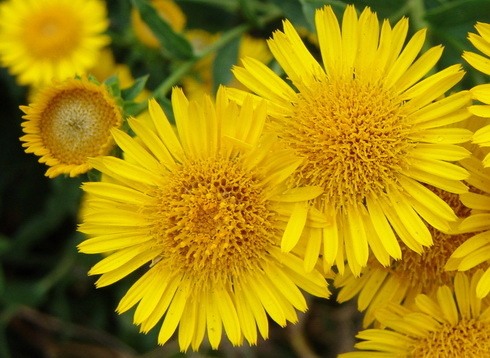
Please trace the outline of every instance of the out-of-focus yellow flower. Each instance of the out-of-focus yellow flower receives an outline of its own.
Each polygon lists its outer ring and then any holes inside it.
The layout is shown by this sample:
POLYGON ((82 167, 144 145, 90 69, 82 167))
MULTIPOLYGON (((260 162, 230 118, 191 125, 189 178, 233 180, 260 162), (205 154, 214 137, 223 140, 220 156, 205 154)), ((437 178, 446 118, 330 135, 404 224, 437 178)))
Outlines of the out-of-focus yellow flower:
POLYGON ((88 69, 94 66, 99 56, 99 50, 109 43, 110 38, 102 33, 107 29, 109 22, 107 16, 104 2, 97 0, 9 0, 0 3, 0 60, 2 65, 8 67, 10 72, 16 76, 19 84, 39 86, 48 84, 53 80, 63 80, 68 77, 85 74, 88 69))

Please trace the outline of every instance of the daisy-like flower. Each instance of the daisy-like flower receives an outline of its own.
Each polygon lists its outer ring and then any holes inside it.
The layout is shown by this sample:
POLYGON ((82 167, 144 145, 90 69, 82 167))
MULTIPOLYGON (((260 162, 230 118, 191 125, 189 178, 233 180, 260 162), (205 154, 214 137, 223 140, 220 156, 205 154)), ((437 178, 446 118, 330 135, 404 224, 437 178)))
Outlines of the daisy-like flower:
POLYGON ((455 277, 453 290, 446 286, 442 286, 438 289, 435 299, 421 293, 415 299, 416 308, 410 309, 397 305, 392 305, 387 308, 377 311, 376 317, 386 329, 368 329, 360 332, 357 336, 361 341, 354 346, 360 351, 340 354, 338 358, 373 358, 377 357, 390 358, 441 358, 454 357, 477 358, 490 356, 490 314, 489 301, 480 299, 475 296, 475 285, 482 273, 481 269, 470 278, 463 273, 458 273, 455 277))
MULTIPOLYGON (((477 23, 475 27, 479 34, 469 33, 468 38, 473 45, 486 56, 467 51, 463 51, 463 58, 472 66, 479 71, 490 76, 490 64, 489 60, 490 52, 490 24, 484 23, 477 23)), ((490 84, 484 84, 473 87, 471 90, 473 97, 481 103, 468 107, 468 110, 475 115, 481 117, 490 118, 490 84)), ((475 132, 471 141, 483 147, 490 147, 490 125, 486 125, 475 132)), ((482 160, 485 167, 490 166, 490 153, 482 160)))
POLYGON ((198 349, 206 333, 212 348, 219 347, 223 329, 233 345, 241 345, 244 337, 251 345, 257 342, 257 328, 264 339, 268 334, 268 316, 281 325, 297 321, 296 309, 303 311, 308 308, 300 288, 321 298, 329 295, 325 279, 319 271, 305 272, 301 258, 291 253, 282 253, 279 244, 283 236, 297 234, 306 225, 325 225, 321 217, 295 217, 293 209, 321 193, 321 188, 302 188, 286 190, 284 182, 302 161, 286 150, 275 147, 275 135, 261 136, 266 116, 265 102, 253 109, 252 99, 245 101, 242 108, 227 99, 222 90, 218 91, 215 105, 207 95, 201 102, 188 101, 180 89, 175 88, 172 97, 177 133, 173 129, 161 108, 153 99, 148 104, 153 127, 131 117, 128 121, 137 138, 133 138, 118 129, 113 131, 114 139, 124 152, 124 160, 111 157, 97 158, 90 161, 93 166, 112 179, 113 183, 85 183, 83 189, 90 194, 80 230, 90 237, 79 245, 80 251, 86 253, 114 252, 93 267, 89 274, 102 275, 96 283, 99 288, 114 283, 143 265, 151 263, 147 270, 128 291, 116 308, 120 314, 135 306, 134 323, 147 333, 163 318, 158 338, 159 345, 167 342, 178 328, 178 340, 182 350, 198 349))
MULTIPOLYGON (((457 218, 448 205, 420 182, 455 193, 468 190, 461 181, 467 177, 467 171, 452 163, 468 156, 468 151, 457 144, 470 140, 471 132, 462 128, 442 128, 447 124, 459 122, 469 116, 465 107, 471 95, 466 90, 441 99, 464 75, 459 64, 422 79, 437 62, 442 53, 442 46, 433 47, 418 57, 425 40, 426 29, 417 32, 405 45, 409 21, 404 17, 392 28, 386 19, 380 28, 377 16, 367 7, 358 18, 354 6, 347 6, 340 26, 331 6, 316 11, 316 29, 323 62, 323 68, 308 50, 289 21, 284 21, 284 32, 276 31, 269 41, 270 49, 294 86, 289 85, 266 66, 252 59, 241 60, 245 66, 234 68, 236 78, 259 96, 267 100, 269 113, 274 119, 270 128, 305 161, 291 180, 291 186, 314 185, 324 187, 324 194, 315 200, 315 206, 326 215, 332 224, 309 236, 306 262, 312 267, 315 258, 322 254, 326 268, 335 263, 342 273, 345 258, 356 276, 366 264, 370 250, 383 265, 390 265, 390 256, 399 260, 402 254, 397 236, 412 250, 419 252, 432 244, 432 237, 422 218, 430 224, 453 221, 457 218)), ((289 237, 282 241, 282 250, 287 251, 296 246, 298 237, 289 237)), ((230 88, 228 95, 241 103, 247 94, 230 88)))
POLYGON ((478 157, 479 152, 477 150, 474 156, 461 161, 461 165, 465 167, 471 174, 467 181, 475 189, 467 193, 461 195, 461 201, 468 207, 472 209, 471 215, 462 222, 460 226, 460 230, 477 233, 460 245, 452 254, 446 266, 446 270, 455 270, 466 271, 482 264, 486 265, 486 271, 478 283, 477 290, 477 296, 481 298, 487 296, 490 291, 490 266, 489 268, 490 258, 490 167, 484 167, 482 162, 478 157))
POLYGON ((99 50, 109 43, 110 38, 102 33, 108 28, 108 21, 104 2, 97 0, 10 0, 0 3, 0 61, 2 65, 8 67, 10 72, 17 77, 18 83, 24 85, 34 85, 38 86, 47 84, 54 79, 60 80, 77 75, 83 75, 87 69, 93 67, 98 58, 99 50))
POLYGON ((99 85, 91 82, 86 78, 77 79, 71 78, 61 82, 55 82, 41 90, 36 96, 36 102, 27 106, 20 106, 21 110, 25 113, 22 125, 25 135, 20 138, 27 153, 33 153, 40 157, 39 162, 44 163, 51 168, 46 171, 46 176, 53 178, 61 174, 69 174, 72 178, 91 170, 91 165, 87 162, 87 158, 107 155, 113 147, 113 140, 110 132, 111 128, 118 128, 122 122, 122 115, 114 97, 108 91, 105 85, 99 85))
MULTIPOLYGON (((447 202, 458 216, 458 220, 452 224, 449 232, 443 232, 432 227, 428 227, 434 239, 434 245, 426 249, 421 255, 402 245, 402 260, 393 261, 391 265, 387 267, 382 266, 376 259, 368 260, 368 264, 361 272, 361 276, 357 278, 347 269, 344 275, 338 275, 334 281, 334 286, 341 288, 336 299, 340 302, 344 302, 358 295, 358 307, 360 311, 365 311, 363 321, 364 328, 374 322, 376 310, 386 307, 390 303, 402 304, 408 307, 412 307, 418 294, 425 294, 434 298, 437 290, 442 285, 446 285, 452 288, 452 284, 456 271, 446 271, 445 266, 450 256, 456 248, 468 239, 473 234, 460 232, 457 225, 470 214, 470 209, 463 205, 460 200, 459 195, 432 188, 435 192, 447 202)), ((479 265, 480 268, 487 268, 489 265, 479 265)), ((476 271, 475 267, 472 271, 476 271)))

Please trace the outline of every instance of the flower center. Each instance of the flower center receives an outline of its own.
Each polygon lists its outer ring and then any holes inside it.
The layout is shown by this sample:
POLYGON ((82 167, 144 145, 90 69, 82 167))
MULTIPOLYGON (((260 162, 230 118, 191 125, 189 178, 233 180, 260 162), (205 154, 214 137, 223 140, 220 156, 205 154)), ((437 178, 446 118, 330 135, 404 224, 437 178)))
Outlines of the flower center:
POLYGON ((169 270, 181 270, 194 276, 198 280, 222 280, 237 275, 246 270, 256 270, 258 262, 264 258, 276 235, 274 227, 274 213, 267 208, 261 176, 257 171, 251 171, 228 159, 213 159, 186 162, 180 169, 169 176, 168 181, 161 185, 156 194, 159 199, 160 206, 154 210, 154 234, 162 251, 162 258, 169 261, 169 270))
POLYGON ((296 177, 298 184, 320 185, 326 190, 321 200, 337 208, 344 204, 361 205, 367 196, 385 195, 388 186, 397 185, 396 174, 406 167, 406 154, 413 147, 408 138, 409 125, 402 104, 398 98, 380 85, 364 82, 356 78, 350 81, 318 80, 300 93, 294 107, 296 112, 282 129, 283 137, 299 155, 307 159, 296 177))
POLYGON ((424 339, 416 340, 416 345, 410 356, 415 358, 430 357, 451 357, 462 356, 470 358, 477 358, 489 356, 490 352, 490 323, 475 319, 463 319, 455 325, 444 324, 440 329, 429 333, 428 337, 424 339))
POLYGON ((79 17, 72 10, 65 8, 52 8, 48 7, 43 9, 39 9, 28 18, 26 20, 23 35, 24 40, 28 49, 33 57, 55 60, 68 56, 79 44, 81 36, 81 23, 79 17))
POLYGON ((45 146, 61 163, 70 164, 84 164, 89 157, 106 154, 106 148, 111 142, 110 128, 115 127, 119 120, 115 112, 114 104, 109 103, 101 92, 78 88, 61 91, 49 101, 40 117, 40 132, 45 146))

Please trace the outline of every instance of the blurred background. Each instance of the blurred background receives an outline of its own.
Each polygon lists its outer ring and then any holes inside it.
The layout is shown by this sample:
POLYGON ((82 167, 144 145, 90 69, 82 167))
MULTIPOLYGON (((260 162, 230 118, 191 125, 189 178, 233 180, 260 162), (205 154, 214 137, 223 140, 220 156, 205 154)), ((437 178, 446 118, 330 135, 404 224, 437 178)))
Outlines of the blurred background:
MULTIPOLYGON (((132 311, 120 316, 114 312, 118 302, 138 276, 138 272, 109 287, 95 289, 96 277, 87 276, 88 269, 101 258, 77 253, 76 246, 83 238, 76 230, 82 183, 88 177, 47 179, 44 175, 47 168, 33 155, 24 153, 20 140, 22 115, 19 106, 29 104, 32 89, 19 85, 6 68, 0 68, 0 255, 0 358, 25 358, 180 357, 334 357, 339 353, 352 350, 362 317, 357 311, 355 301, 337 305, 334 293, 329 301, 309 297, 309 311, 300 315, 300 323, 281 328, 271 321, 270 338, 256 346, 230 347, 224 339, 218 351, 202 346, 200 352, 180 353, 175 338, 163 347, 157 347, 158 328, 144 336, 132 322, 132 311)), ((410 33, 424 27, 429 27, 427 48, 442 43, 446 50, 436 70, 461 62, 468 72, 460 87, 467 88, 488 80, 472 69, 460 57, 463 50, 474 50, 466 38, 477 21, 490 23, 490 0, 387 0, 383 1, 255 0, 174 0, 171 8, 159 7, 160 0, 152 2, 162 18, 191 45, 195 55, 221 40, 218 46, 199 62, 177 57, 173 49, 164 48, 147 34, 148 30, 129 0, 107 0, 106 5, 110 22, 108 33, 112 41, 98 62, 106 67, 94 69, 92 74, 102 81, 117 73, 122 87, 143 76, 149 75, 140 103, 126 107, 128 114, 137 115, 143 110, 146 97, 155 96, 171 116, 167 95, 172 85, 182 85, 189 97, 215 92, 219 84, 235 85, 230 69, 241 56, 253 56, 268 64, 279 74, 280 69, 268 51, 265 40, 277 29, 282 29, 281 19, 287 18, 299 29, 312 53, 319 55, 314 36, 313 14, 316 8, 331 4, 340 18, 346 3, 353 3, 359 12, 367 5, 377 12, 380 19, 388 18, 393 24, 403 16, 410 17, 410 33)))

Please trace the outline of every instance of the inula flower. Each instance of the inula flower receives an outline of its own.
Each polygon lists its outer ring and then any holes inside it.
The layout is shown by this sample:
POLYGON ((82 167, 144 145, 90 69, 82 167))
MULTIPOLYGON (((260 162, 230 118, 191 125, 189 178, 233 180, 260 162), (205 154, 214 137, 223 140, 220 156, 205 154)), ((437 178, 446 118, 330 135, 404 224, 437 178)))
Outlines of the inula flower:
MULTIPOLYGON (((342 275, 338 275, 333 282, 335 286, 341 288, 336 299, 340 302, 345 302, 358 294, 358 309, 365 312, 363 322, 364 328, 374 322, 376 309, 385 307, 390 303, 402 304, 410 308, 414 305, 415 297, 419 294, 424 294, 434 298, 438 288, 444 284, 451 288, 457 271, 446 271, 445 266, 450 256, 458 246, 465 242, 472 234, 459 231, 458 224, 470 215, 470 209, 461 203, 459 195, 432 188, 436 193, 448 203, 458 216, 458 221, 454 222, 449 232, 443 232, 432 227, 428 227, 434 239, 434 245, 428 248, 421 254, 415 252, 402 245, 402 260, 394 260, 390 266, 384 267, 375 259, 368 260, 368 265, 361 272, 361 276, 357 278, 348 270, 342 275)), ((487 268, 488 264, 478 266, 482 268, 487 268)))
MULTIPOLYGON (((293 186, 313 185, 323 187, 324 193, 313 202, 332 224, 310 235, 307 256, 322 256, 326 267, 336 263, 341 273, 346 258, 353 273, 359 275, 361 267, 366 265, 370 250, 383 265, 390 265, 390 257, 400 259, 402 254, 397 237, 410 249, 420 253, 424 246, 432 246, 432 238, 424 220, 430 224, 454 221, 456 217, 451 208, 421 183, 456 193, 468 190, 461 181, 467 177, 467 171, 453 163, 470 155, 467 150, 457 145, 470 139, 472 132, 462 128, 447 128, 443 126, 468 118, 466 107, 470 97, 469 91, 464 91, 442 98, 464 75, 460 65, 454 65, 423 79, 442 55, 442 46, 436 46, 419 56, 425 40, 426 29, 418 31, 407 42, 408 20, 404 17, 392 28, 386 19, 380 29, 377 16, 367 7, 358 18, 354 6, 347 6, 340 25, 331 7, 316 10, 315 23, 324 67, 311 54, 289 21, 284 21, 284 32, 276 31, 269 41, 269 47, 294 87, 287 83, 266 66, 252 59, 243 59, 244 67, 235 67, 234 72, 238 80, 268 102, 268 112, 272 117, 270 129, 304 161, 289 183, 293 186)), ((283 252, 296 246, 299 237, 287 237, 282 242, 283 252)), ((241 103, 247 94, 230 88, 228 95, 241 103)), ((315 260, 307 257, 308 267, 313 267, 315 260)))
POLYGON ((163 319, 158 337, 159 345, 167 342, 178 328, 178 340, 182 350, 198 349, 206 333, 212 348, 218 348, 223 330, 233 345, 241 345, 244 337, 251 345, 257 342, 257 328, 263 338, 268 337, 268 316, 282 326, 297 321, 296 310, 304 311, 308 308, 300 289, 322 298, 329 295, 323 275, 317 271, 305 272, 301 259, 293 253, 281 252, 279 244, 284 235, 295 235, 307 224, 320 227, 325 224, 320 216, 306 219, 293 216, 295 209, 321 193, 321 188, 316 187, 287 190, 284 183, 301 162, 289 150, 276 147, 275 136, 261 136, 266 116, 265 102, 254 108, 251 98, 245 101, 241 110, 219 90, 215 104, 206 96, 200 102, 188 101, 180 89, 174 88, 172 95, 177 134, 159 105, 153 99, 148 103, 153 126, 147 126, 142 121, 130 118, 129 123, 137 138, 133 138, 119 130, 113 130, 114 139, 124 153, 124 160, 112 157, 95 158, 89 162, 112 182, 85 183, 83 188, 89 195, 80 231, 90 237, 78 246, 83 253, 111 253, 91 269, 90 275, 102 275, 96 283, 99 288, 116 282, 142 266, 146 266, 146 271, 127 292, 118 305, 117 310, 121 314, 137 304, 133 321, 145 333, 163 319))
POLYGON ((490 168, 484 166, 482 162, 479 158, 481 153, 475 150, 475 155, 460 162, 471 174, 467 180, 473 189, 469 192, 461 195, 461 199, 464 204, 472 209, 471 215, 461 223, 460 229, 468 232, 472 232, 475 234, 460 245, 452 254, 446 266, 446 270, 456 270, 465 271, 483 264, 486 271, 478 283, 477 290, 477 296, 481 298, 487 296, 490 291, 490 267, 488 266, 490 259, 490 168))
MULTIPOLYGON (((486 56, 467 51, 463 51, 463 58, 472 66, 479 71, 490 76, 490 64, 489 60, 490 52, 490 24, 484 23, 477 23, 475 27, 479 34, 469 33, 468 38, 473 45, 486 56)), ((474 98, 481 103, 468 107, 468 110, 475 115, 480 117, 489 118, 490 120, 490 84, 486 84, 478 85, 472 88, 471 92, 474 98)), ((490 146, 490 125, 486 125, 476 131, 472 139, 472 142, 484 147, 490 146)), ((483 160, 483 165, 486 167, 490 166, 490 156, 488 153, 483 160)))
POLYGON ((20 138, 27 153, 33 153, 40 157, 39 161, 50 167, 45 175, 52 178, 62 174, 69 174, 72 178, 91 170, 91 165, 86 161, 90 157, 108 155, 114 143, 110 132, 111 128, 118 128, 122 122, 122 115, 114 97, 110 95, 105 85, 100 85, 90 82, 87 78, 76 79, 72 78, 61 82, 54 82, 51 86, 47 86, 36 95, 36 102, 27 106, 21 106, 21 110, 25 113, 22 125, 25 135, 20 138))
POLYGON ((38 86, 48 84, 52 79, 63 80, 68 77, 85 74, 86 70, 93 67, 98 58, 99 50, 109 43, 109 37, 103 34, 109 25, 104 2, 97 0, 8 0, 0 3, 0 64, 9 68, 10 73, 16 76, 19 84, 38 86))
POLYGON ((396 305, 391 305, 385 309, 378 310, 376 317, 386 329, 368 329, 360 332, 357 336, 361 341, 354 346, 360 351, 340 354, 338 358, 371 358, 375 357, 392 358, 441 358, 454 357, 477 358, 490 356, 490 314, 489 301, 480 299, 475 296, 475 285, 482 273, 481 269, 472 276, 468 277, 463 273, 458 273, 455 277, 453 290, 446 286, 440 286, 434 299, 422 294, 415 298, 416 306, 412 309, 396 305))

